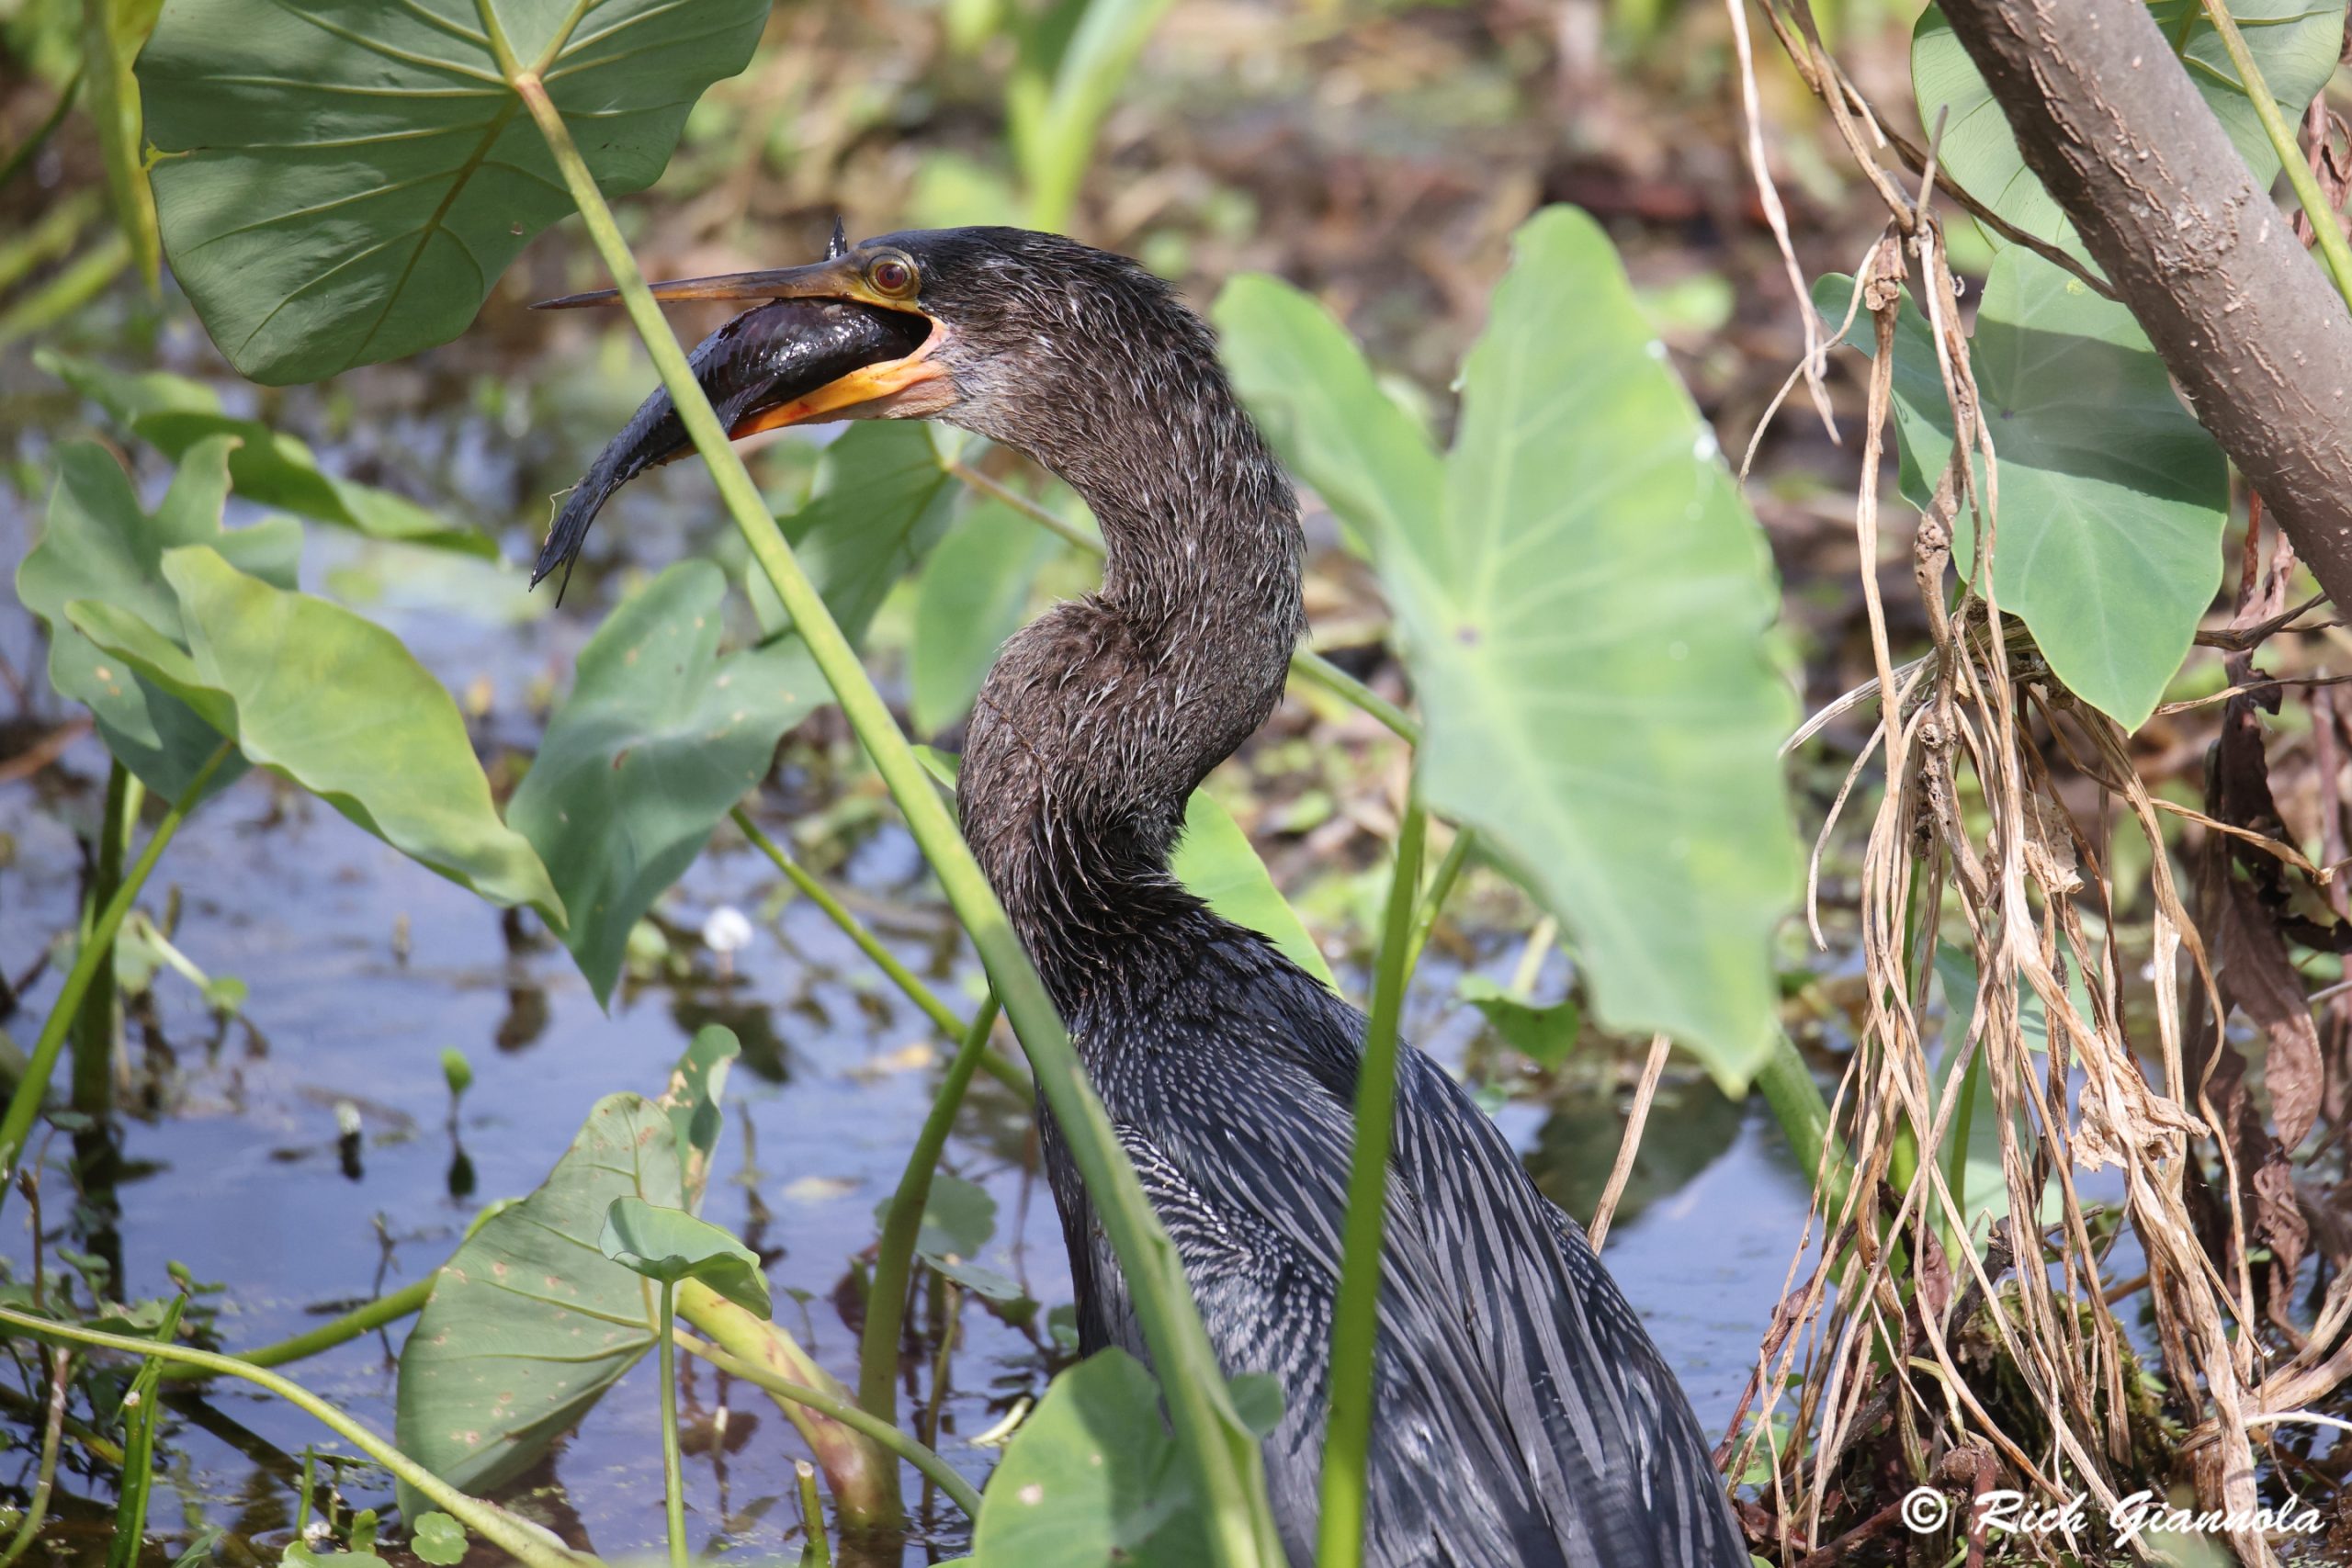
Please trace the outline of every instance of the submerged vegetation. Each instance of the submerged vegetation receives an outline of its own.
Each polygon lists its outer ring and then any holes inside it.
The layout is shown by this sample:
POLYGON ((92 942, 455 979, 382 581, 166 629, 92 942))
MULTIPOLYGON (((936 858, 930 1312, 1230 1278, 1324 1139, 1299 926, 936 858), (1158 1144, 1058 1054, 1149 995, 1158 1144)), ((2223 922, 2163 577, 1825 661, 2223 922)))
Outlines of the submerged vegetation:
MULTIPOLYGON (((1431 1044, 1521 1134, 1542 1179, 1618 1263, 1633 1214, 1738 1146, 1789 1190, 1706 1234, 1762 1245, 1713 1280, 1753 1308, 1704 1371, 1678 1356, 1759 1561, 2317 1561, 2352 1547, 2352 1145, 2345 751, 2321 515, 2207 402, 2105 220, 2055 183, 1980 34, 1984 6, 1572 5, 1542 38, 1507 7, 1267 6, 1275 87, 1152 76, 1220 24, 1170 0, 948 0, 943 6, 444 0, 306 12, 265 0, 8 0, 1 37, 0 299, 21 636, 3 648, 23 721, 0 731, 0 1030, 7 1031, 0 1411, 17 1442, 0 1562, 590 1562, 597 1551, 995 1565, 1279 1563, 1259 1451, 1280 1391, 1220 1371, 1168 1239, 953 816, 954 747, 995 649, 1036 605, 1089 589, 1102 539, 1078 500, 1008 449, 914 422, 738 449, 644 280, 709 247, 760 266, 807 259, 831 225, 1021 221, 1117 244, 1183 280, 1217 327, 1234 387, 1315 505, 1312 614, 1282 719, 1191 800, 1175 874, 1371 1011, 1374 1125, 1396 1050, 1431 1044), (612 502, 562 614, 521 591, 547 486, 632 408, 657 378, 699 459, 612 502), (1152 1354, 1078 1359, 1052 1217, 1029 1212, 1040 1100, 1074 1150, 1152 1354), (1304 173, 1208 143, 1231 103, 1373 95, 1441 156, 1281 139, 1304 173), (312 1302, 310 1226, 365 1233, 374 1281, 273 1343, 312 1302), (527 298, 611 285, 636 338, 516 324, 527 298), (349 1181, 404 1158, 435 1188, 390 1220, 349 1181), (522 671, 465 680, 478 627, 529 624, 522 671), (2134 1546, 2106 1523, 2133 1497, 2188 1511, 2134 1546), (1524 164, 1509 149, 1563 115, 1592 142, 1524 164), (438 995, 494 1047, 487 1056, 404 1005, 438 995), (1991 1530, 1981 1500, 2012 1492, 2055 1524, 1991 1530), (243 1498, 198 1471, 205 1444, 253 1461, 243 1498), (234 1131, 154 1161, 152 1136, 211 1119, 234 1131), (1719 161, 1690 175, 1639 107, 1719 161), (203 1246, 272 1263, 223 1280, 203 1246), (509 501, 468 494, 492 450, 509 501)), ((2168 0, 2140 12, 2226 160, 2352 312, 2340 7, 2168 0)), ((1368 1142, 1351 1189, 1321 1562, 1358 1561, 1383 1166, 1368 1142)))

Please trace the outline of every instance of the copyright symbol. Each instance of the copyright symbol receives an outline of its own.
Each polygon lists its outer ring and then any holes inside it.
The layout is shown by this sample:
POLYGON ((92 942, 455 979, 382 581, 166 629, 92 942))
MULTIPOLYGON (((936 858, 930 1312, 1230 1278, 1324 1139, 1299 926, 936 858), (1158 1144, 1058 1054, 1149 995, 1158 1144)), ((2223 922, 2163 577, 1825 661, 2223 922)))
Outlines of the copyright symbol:
POLYGON ((1902 1501, 1900 1514, 1903 1525, 1914 1533, 1928 1534, 1941 1530, 1949 1521, 1951 1509, 1950 1500, 1946 1495, 1934 1487, 1921 1486, 1908 1493, 1902 1501))

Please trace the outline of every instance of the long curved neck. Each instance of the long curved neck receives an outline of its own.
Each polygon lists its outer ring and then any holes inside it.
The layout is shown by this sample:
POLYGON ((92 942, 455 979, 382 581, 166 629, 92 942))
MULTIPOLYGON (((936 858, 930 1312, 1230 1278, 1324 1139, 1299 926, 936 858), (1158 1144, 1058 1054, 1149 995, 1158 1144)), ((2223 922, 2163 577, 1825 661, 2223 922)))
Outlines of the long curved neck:
POLYGON ((1057 607, 1009 642, 978 695, 959 785, 966 835, 1066 1014, 1100 981, 1127 973, 1142 948, 1165 944, 1200 905, 1169 875, 1169 861, 1193 787, 1263 722, 1280 698, 1290 656, 1305 626, 1300 593, 1301 538, 1293 488, 1231 394, 1215 362, 1184 355, 1172 373, 1089 381, 1079 416, 1018 444, 1078 490, 1101 525, 1108 552, 1100 592, 1057 607))

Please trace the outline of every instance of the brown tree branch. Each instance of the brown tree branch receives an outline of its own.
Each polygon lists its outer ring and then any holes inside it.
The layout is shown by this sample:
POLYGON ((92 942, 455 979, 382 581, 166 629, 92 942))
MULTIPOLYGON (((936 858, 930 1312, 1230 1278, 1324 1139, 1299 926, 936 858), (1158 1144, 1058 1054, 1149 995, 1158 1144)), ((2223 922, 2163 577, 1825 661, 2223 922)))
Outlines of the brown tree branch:
POLYGON ((2352 610, 2352 318, 2283 215, 2238 155, 2141 0, 1944 0, 1946 16, 2010 122, 2025 159, 2065 212, 2185 392, 2199 419, 2251 482, 2335 604, 2352 610))

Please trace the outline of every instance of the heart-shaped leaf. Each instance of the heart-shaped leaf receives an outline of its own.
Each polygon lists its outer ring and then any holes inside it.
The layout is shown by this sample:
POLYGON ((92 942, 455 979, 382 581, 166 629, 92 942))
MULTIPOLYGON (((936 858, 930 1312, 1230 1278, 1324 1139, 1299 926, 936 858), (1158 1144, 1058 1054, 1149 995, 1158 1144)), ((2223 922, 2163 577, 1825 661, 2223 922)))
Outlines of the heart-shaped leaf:
MULTIPOLYGON (((2188 649, 2219 585, 2228 501, 2226 462, 2219 447, 2179 403, 2164 366, 2125 307, 2101 299, 2055 265, 2013 246, 1995 259, 1978 313, 1972 359, 2000 468, 1992 587, 2002 608, 2023 618, 2052 669, 2070 689, 2130 728, 2145 721, 2188 649)), ((1928 326, 1907 301, 1895 336, 1894 389, 1905 497, 1922 508, 1950 457, 1954 434, 1928 326)), ((1955 524, 1955 554, 1963 571, 1975 571, 1976 523, 1966 508, 1955 524)), ((1827 278, 1815 289, 1819 308, 1842 319, 1850 282, 1827 278)))
POLYGON ((660 1205, 624 1194, 609 1204, 598 1242, 605 1257, 645 1279, 670 1285, 692 1279, 763 1318, 772 1315, 771 1296, 758 1257, 730 1234, 676 1207, 660 1205))
MULTIPOLYGON (((267 582, 292 587, 301 544, 300 525, 282 517, 231 532, 220 527, 232 441, 218 438, 190 448, 155 514, 144 513, 122 468, 107 450, 91 443, 69 442, 58 450, 58 477, 40 540, 23 560, 17 576, 17 596, 49 628, 49 677, 57 693, 88 705, 110 752, 163 799, 175 799, 219 745, 220 735, 184 703, 95 644, 67 619, 67 605, 80 600, 104 601, 151 625, 179 633, 179 602, 161 576, 164 552, 179 546, 206 545, 267 582)), ((233 758, 215 774, 207 793, 216 793, 244 770, 233 758)))
MULTIPOLYGON (((1939 149, 1940 164, 1957 184, 2022 231, 2081 252, 2071 225, 2023 161, 2005 116, 1939 7, 1930 5, 1915 25, 1912 50, 1913 80, 1922 122, 1931 126, 1945 116, 1939 149)), ((2296 122, 2335 68, 2345 21, 2344 8, 2303 0, 2233 0, 2229 9, 2289 125, 2296 122)), ((2279 160, 2219 37, 2203 13, 2202 0, 2156 0, 2150 7, 2161 30, 2262 187, 2267 187, 2279 173, 2279 160)))
POLYGON ((68 618, 98 647, 187 703, 254 764, 275 768, 410 857, 501 905, 530 904, 560 929, 564 907, 530 843, 500 822, 457 705, 391 633, 329 602, 286 591, 238 570, 209 547, 188 546, 164 552, 161 571, 177 599, 177 624, 187 649, 121 604, 83 599, 68 606, 68 618))
POLYGON ((615 195, 645 187, 664 166, 690 106, 711 82, 741 70, 771 9, 766 0, 579 0, 562 6, 525 0, 321 0, 291 8, 277 0, 170 0, 138 65, 149 137, 163 154, 152 171, 164 252, 213 340, 241 373, 271 385, 315 379, 357 365, 402 356, 456 337, 471 321, 499 276, 533 234, 573 208, 548 151, 508 80, 502 55, 542 78, 603 190, 615 195))
POLYGON ((536 760, 509 804, 509 822, 532 843, 550 869, 571 920, 564 939, 600 1001, 607 999, 621 970, 629 931, 701 852, 718 818, 753 789, 768 769, 780 737, 823 699, 827 689, 797 639, 719 657, 727 579, 707 561, 685 561, 671 567, 609 616, 580 654, 572 691, 549 719, 536 760))
POLYGON ((1100 1568, 1114 1562, 1139 1568, 1191 1568, 1210 1559, 1192 1485, 1160 1412, 1160 1392, 1150 1372, 1124 1351, 1110 1348, 1059 1374, 1014 1436, 989 1483, 974 1535, 973 1561, 982 1568, 1100 1568))
POLYGON ((1606 237, 1583 213, 1551 208, 1521 227, 1486 333, 1464 367, 1461 422, 1435 506, 1416 459, 1392 479, 1368 453, 1328 420, 1363 415, 1381 395, 1363 365, 1306 307, 1283 311, 1290 339, 1312 345, 1313 377, 1350 386, 1274 409, 1302 477, 1337 508, 1349 508, 1373 547, 1428 728, 1419 760, 1420 788, 1432 807, 1464 824, 1561 919, 1577 942, 1595 1010, 1617 1032, 1668 1032, 1696 1052, 1727 1088, 1739 1089, 1770 1048, 1777 1023, 1770 936, 1792 898, 1797 858, 1776 750, 1794 719, 1791 694, 1761 650, 1776 599, 1766 550, 1702 421, 1642 316, 1606 237))
POLYGON ((674 1206, 683 1197, 668 1121, 659 1108, 636 1094, 617 1094, 600 1100, 547 1181, 527 1199, 484 1223, 446 1264, 400 1358, 397 1446, 451 1484, 476 1494, 492 1489, 526 1469, 653 1345, 653 1306, 639 1277, 602 1257, 598 1245, 605 1213, 623 1195, 674 1206))
MULTIPOLYGON (((688 1207, 700 1197, 696 1170, 707 1174, 708 1149, 681 1134, 701 1125, 716 1130, 723 1066, 738 1050, 732 1034, 707 1028, 683 1057, 661 1102, 625 1093, 601 1100, 547 1180, 532 1195, 481 1220, 437 1276, 431 1298, 401 1350, 397 1397, 397 1440, 401 1449, 462 1490, 490 1490, 527 1468, 652 1346, 657 1305, 639 1276, 600 1255, 603 1224, 615 1200, 625 1197, 673 1208, 688 1207)), ((403 1493, 402 1510, 414 1515, 421 1501, 403 1493)))

